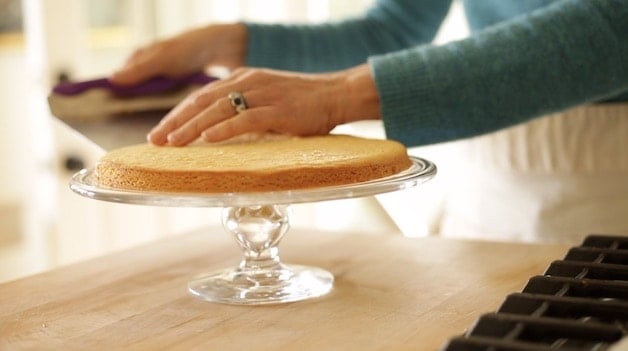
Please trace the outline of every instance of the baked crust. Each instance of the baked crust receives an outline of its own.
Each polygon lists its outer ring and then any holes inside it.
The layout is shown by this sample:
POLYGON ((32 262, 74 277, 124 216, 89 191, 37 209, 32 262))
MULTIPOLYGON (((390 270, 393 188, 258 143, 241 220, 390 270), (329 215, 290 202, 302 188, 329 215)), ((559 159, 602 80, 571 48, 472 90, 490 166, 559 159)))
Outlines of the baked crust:
POLYGON ((370 139, 341 135, 320 136, 264 140, 252 142, 219 144, 202 144, 183 147, 155 146, 147 143, 112 150, 100 159, 96 166, 96 175, 99 185, 110 188, 142 191, 210 193, 278 191, 321 187, 357 183, 390 176, 409 168, 412 164, 403 145, 395 141, 370 139))

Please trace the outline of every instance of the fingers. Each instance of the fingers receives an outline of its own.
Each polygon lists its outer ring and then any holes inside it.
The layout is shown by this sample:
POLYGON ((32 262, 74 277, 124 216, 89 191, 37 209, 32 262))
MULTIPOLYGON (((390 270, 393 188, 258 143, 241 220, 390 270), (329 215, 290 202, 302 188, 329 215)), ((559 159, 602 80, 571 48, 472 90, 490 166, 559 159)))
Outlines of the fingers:
POLYGON ((151 74, 140 68, 142 66, 125 66, 112 74, 109 79, 115 84, 129 86, 137 84, 149 78, 153 74, 151 74))
POLYGON ((157 145, 163 145, 169 142, 169 134, 178 129, 207 108, 206 104, 201 103, 197 93, 190 96, 180 103, 163 118, 149 133, 147 137, 148 141, 157 145))
POLYGON ((199 113, 187 122, 168 134, 167 137, 168 144, 176 146, 180 146, 188 144, 196 139, 208 128, 234 116, 236 113, 228 98, 224 98, 217 101, 199 113))
POLYGON ((153 47, 149 47, 147 48, 140 49, 131 55, 131 56, 123 66, 112 74, 110 78, 113 83, 123 85, 133 85, 141 82, 149 78, 155 74, 157 69, 161 66, 156 61, 158 58, 154 52, 157 48, 153 47))
MULTIPOLYGON (((147 137, 148 141, 157 145, 164 145, 183 146, 197 139, 205 131, 213 126, 220 125, 223 121, 237 117, 238 114, 227 95, 226 91, 227 87, 215 89, 213 85, 218 83, 212 83, 211 90, 209 86, 194 94, 177 106, 163 118, 161 122, 151 130, 147 137)), ((249 107, 254 106, 257 102, 256 94, 252 93, 248 94, 244 93, 246 99, 249 107)), ((224 138, 225 133, 221 133, 220 138, 224 138)))
POLYGON ((202 139, 208 142, 217 142, 226 140, 239 135, 254 132, 270 132, 269 116, 267 112, 269 108, 259 108, 254 111, 245 111, 232 118, 226 119, 219 123, 203 131, 201 134, 202 139))
POLYGON ((140 83, 154 76, 162 75, 169 76, 177 76, 195 71, 202 64, 191 58, 192 54, 188 53, 185 55, 186 59, 182 61, 177 55, 184 55, 184 53, 180 53, 181 44, 175 40, 164 40, 149 45, 136 51, 131 56, 123 66, 112 74, 110 78, 112 82, 122 85, 132 85, 140 83))

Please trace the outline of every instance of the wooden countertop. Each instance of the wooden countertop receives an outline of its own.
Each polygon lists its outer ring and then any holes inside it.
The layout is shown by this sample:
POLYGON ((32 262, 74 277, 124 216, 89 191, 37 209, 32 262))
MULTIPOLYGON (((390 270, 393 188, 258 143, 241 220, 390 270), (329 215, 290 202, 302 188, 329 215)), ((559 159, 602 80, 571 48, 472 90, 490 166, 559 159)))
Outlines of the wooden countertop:
POLYGON ((381 235, 337 234, 291 229, 280 246, 284 262, 319 266, 332 272, 336 278, 334 290, 330 294, 316 300, 269 306, 231 306, 200 301, 186 294, 187 281, 198 273, 237 265, 240 254, 235 244, 219 227, 172 238, 0 285, 0 350, 34 349, 39 350, 146 350, 163 349, 188 350, 437 350, 449 339, 464 332, 481 314, 496 310, 508 293, 520 291, 531 276, 542 273, 553 260, 562 258, 569 247, 562 245, 532 245, 448 240, 436 238, 412 239, 386 233, 381 235))

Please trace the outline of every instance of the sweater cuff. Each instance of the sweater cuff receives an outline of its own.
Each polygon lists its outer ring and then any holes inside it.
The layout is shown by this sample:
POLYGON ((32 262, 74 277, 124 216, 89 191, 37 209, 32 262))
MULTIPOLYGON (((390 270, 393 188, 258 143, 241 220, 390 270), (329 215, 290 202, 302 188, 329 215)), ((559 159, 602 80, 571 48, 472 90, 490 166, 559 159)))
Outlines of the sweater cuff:
POLYGON ((422 50, 411 50, 389 54, 374 56, 369 59, 374 79, 380 98, 380 110, 386 133, 387 138, 396 140, 408 146, 435 142, 430 139, 430 135, 439 134, 427 130, 417 131, 420 125, 426 126, 433 125, 432 123, 421 123, 437 119, 437 113, 435 107, 434 85, 428 69, 427 60, 422 50))

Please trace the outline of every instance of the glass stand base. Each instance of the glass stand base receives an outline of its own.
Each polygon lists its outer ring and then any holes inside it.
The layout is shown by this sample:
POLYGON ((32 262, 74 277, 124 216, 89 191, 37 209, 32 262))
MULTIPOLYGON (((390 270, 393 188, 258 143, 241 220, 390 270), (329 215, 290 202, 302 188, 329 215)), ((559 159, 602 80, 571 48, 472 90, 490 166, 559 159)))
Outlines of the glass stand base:
POLYGON ((298 301, 321 296, 326 294, 332 289, 334 277, 331 273, 320 268, 296 265, 286 265, 280 264, 272 269, 258 269, 252 270, 245 268, 239 268, 211 273, 188 282, 188 290, 191 295, 203 300, 221 303, 247 305, 274 304, 298 301))

